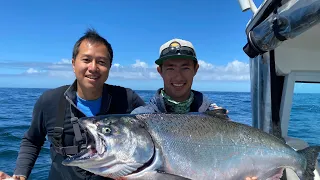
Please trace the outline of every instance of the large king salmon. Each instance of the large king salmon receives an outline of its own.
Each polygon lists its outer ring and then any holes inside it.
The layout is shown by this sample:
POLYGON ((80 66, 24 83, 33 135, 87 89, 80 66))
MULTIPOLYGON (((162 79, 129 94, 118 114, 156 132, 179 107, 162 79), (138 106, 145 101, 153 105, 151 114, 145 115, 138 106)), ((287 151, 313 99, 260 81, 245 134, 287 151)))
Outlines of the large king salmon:
POLYGON ((247 125, 227 120, 221 114, 193 113, 191 114, 163 114, 111 115, 83 118, 79 120, 82 127, 87 131, 90 141, 87 148, 80 153, 64 160, 63 164, 67 166, 76 166, 98 175, 115 179, 162 179, 229 180, 243 180, 247 177, 256 177, 260 180, 278 179, 284 168, 291 168, 301 180, 313 180, 315 165, 320 147, 316 146, 296 151, 285 143, 282 139, 247 125))

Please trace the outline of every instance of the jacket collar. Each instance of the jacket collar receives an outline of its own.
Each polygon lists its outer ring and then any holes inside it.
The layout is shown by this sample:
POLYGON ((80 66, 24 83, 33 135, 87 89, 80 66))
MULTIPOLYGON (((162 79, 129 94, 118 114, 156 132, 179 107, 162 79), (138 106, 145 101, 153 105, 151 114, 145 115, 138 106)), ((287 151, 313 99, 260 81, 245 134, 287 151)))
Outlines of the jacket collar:
MULTIPOLYGON (((190 110, 193 112, 203 112, 207 110, 209 108, 210 104, 209 100, 200 92, 198 91, 192 90, 192 91, 194 94, 194 100, 192 104, 191 105, 190 110)), ((150 103, 156 111, 161 112, 167 112, 164 101, 160 94, 160 92, 162 88, 159 88, 156 92, 154 97, 150 100, 150 103)))
MULTIPOLYGON (((109 90, 109 86, 106 84, 104 84, 103 87, 102 97, 100 111, 97 115, 102 114, 104 114, 108 112, 109 110, 112 97, 109 93, 108 88, 109 90)), ((77 84, 77 80, 75 80, 71 86, 66 90, 64 94, 69 102, 76 108, 76 100, 77 84)))
POLYGON ((150 103, 157 112, 162 112, 166 113, 167 111, 165 107, 165 104, 163 99, 160 94, 160 92, 162 88, 159 88, 156 92, 154 97, 150 99, 150 103))

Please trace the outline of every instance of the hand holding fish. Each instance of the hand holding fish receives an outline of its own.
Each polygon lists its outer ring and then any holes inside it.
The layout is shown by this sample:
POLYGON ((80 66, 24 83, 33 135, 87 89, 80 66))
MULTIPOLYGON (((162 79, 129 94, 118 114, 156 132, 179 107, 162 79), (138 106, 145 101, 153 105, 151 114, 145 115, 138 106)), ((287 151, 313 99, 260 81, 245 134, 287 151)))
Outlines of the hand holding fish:
MULTIPOLYGON (((218 104, 214 103, 213 103, 209 105, 211 106, 208 108, 212 109, 211 108, 214 110, 221 109, 225 109, 216 105, 218 104)), ((228 112, 230 111, 226 110, 226 114, 228 114, 228 112)))
POLYGON ((255 177, 248 177, 244 180, 257 180, 259 178, 255 177))
POLYGON ((7 174, 1 171, 0 172, 0 180, 4 180, 5 179, 10 178, 12 177, 7 174))
POLYGON ((26 180, 26 178, 25 177, 13 175, 12 177, 5 173, 1 171, 0 172, 0 180, 26 180))

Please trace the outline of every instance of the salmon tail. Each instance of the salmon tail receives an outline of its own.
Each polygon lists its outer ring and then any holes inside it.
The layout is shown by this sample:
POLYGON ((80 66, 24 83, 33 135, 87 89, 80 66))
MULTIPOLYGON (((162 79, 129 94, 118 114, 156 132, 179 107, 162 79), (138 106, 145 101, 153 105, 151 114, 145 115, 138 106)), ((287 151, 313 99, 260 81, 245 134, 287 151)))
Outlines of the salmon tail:
POLYGON ((311 146, 304 149, 296 151, 307 159, 307 164, 305 172, 303 172, 302 177, 298 177, 302 180, 314 180, 314 171, 316 167, 315 167, 317 160, 318 155, 320 151, 320 146, 311 146))

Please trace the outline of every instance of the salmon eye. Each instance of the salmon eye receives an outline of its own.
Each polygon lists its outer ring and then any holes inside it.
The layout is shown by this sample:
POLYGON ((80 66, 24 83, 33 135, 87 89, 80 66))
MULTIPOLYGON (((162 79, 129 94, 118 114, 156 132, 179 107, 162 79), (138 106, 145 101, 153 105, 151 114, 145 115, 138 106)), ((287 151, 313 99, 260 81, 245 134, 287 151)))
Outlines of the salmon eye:
POLYGON ((108 127, 104 127, 101 129, 103 134, 107 134, 111 133, 111 129, 108 127))

